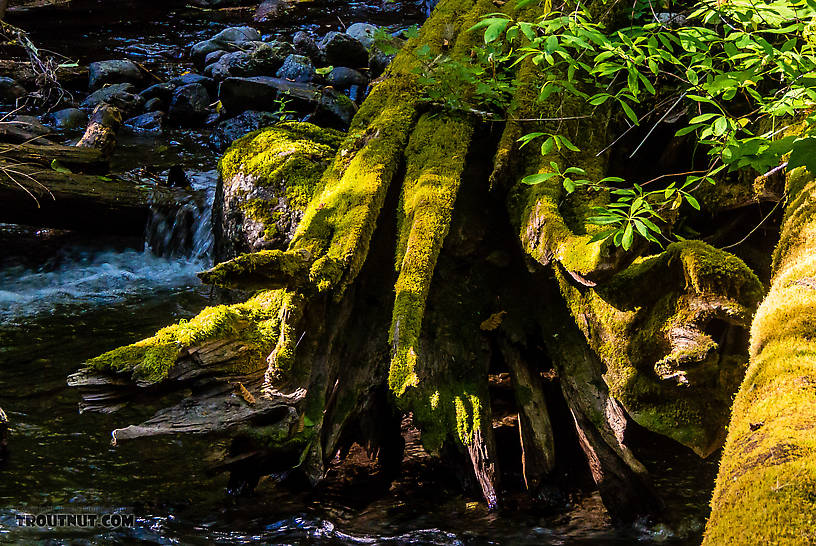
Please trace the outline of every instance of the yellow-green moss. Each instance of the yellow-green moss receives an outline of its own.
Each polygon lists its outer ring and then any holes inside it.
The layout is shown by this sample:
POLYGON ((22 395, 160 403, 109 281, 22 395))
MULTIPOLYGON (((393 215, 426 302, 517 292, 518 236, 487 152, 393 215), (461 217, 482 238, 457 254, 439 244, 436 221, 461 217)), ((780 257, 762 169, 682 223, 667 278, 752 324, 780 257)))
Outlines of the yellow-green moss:
POLYGON ((723 354, 716 342, 702 328, 712 319, 746 327, 754 308, 762 296, 762 285, 751 270, 737 257, 697 241, 686 241, 670 245, 661 255, 640 259, 606 283, 595 288, 579 287, 559 269, 557 273, 562 293, 578 326, 606 367, 604 378, 613 397, 620 401, 635 421, 646 428, 674 439, 704 456, 720 446, 731 397, 737 386, 747 358, 744 354, 723 354), (681 335, 676 342, 673 335, 681 335), (690 345, 690 336, 696 342, 690 345))
POLYGON ((786 192, 789 202, 775 254, 771 289, 757 311, 751 330, 750 365, 735 400, 726 443, 712 501, 712 512, 706 528, 704 544, 712 546, 723 544, 813 544, 816 538, 816 340, 816 207, 816 181, 801 167, 788 174, 786 192))
POLYGON ((235 141, 226 152, 218 165, 224 183, 234 185, 233 192, 246 194, 246 198, 240 203, 240 209, 250 218, 263 226, 265 238, 270 241, 279 231, 278 222, 281 216, 281 205, 287 210, 302 213, 310 201, 322 188, 322 175, 344 137, 343 133, 330 129, 326 129, 304 122, 283 122, 271 127, 250 133, 235 141), (273 197, 254 195, 263 192, 264 187, 272 191, 273 197), (250 182, 246 190, 241 187, 245 185, 244 178, 250 182))
POLYGON ((437 259, 448 231, 473 131, 473 122, 462 118, 449 116, 433 116, 427 113, 419 120, 406 149, 406 173, 398 216, 397 269, 399 274, 395 289, 396 295, 390 337, 395 350, 389 377, 390 389, 400 397, 410 384, 416 384, 415 366, 417 346, 427 297, 437 259))
POLYGON ((221 263, 206 271, 199 273, 198 277, 206 284, 229 288, 236 288, 248 290, 287 288, 292 289, 305 284, 307 271, 311 263, 311 257, 308 251, 302 250, 289 251, 271 250, 264 250, 258 252, 241 255, 231 260, 221 263))
POLYGON ((127 346, 118 348, 86 361, 88 367, 98 372, 129 373, 136 380, 146 383, 156 383, 166 378, 182 351, 214 339, 235 339, 245 344, 246 349, 234 360, 228 363, 228 371, 235 373, 244 373, 266 367, 265 359, 277 342, 281 320, 278 311, 290 301, 292 295, 282 290, 262 292, 243 303, 228 306, 222 305, 207 308, 189 321, 183 320, 178 323, 159 330, 154 336, 127 346))

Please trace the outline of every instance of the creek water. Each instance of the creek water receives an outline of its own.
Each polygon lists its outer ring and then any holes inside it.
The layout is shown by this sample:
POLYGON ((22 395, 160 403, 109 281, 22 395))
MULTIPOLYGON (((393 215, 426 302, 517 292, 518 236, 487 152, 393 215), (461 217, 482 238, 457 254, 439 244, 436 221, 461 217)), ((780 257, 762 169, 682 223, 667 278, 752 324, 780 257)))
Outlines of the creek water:
MULTIPOLYGON (((274 544, 699 544, 717 461, 702 461, 681 447, 661 445, 642 455, 656 479, 656 486, 668 505, 665 521, 620 529, 611 526, 597 493, 574 501, 567 510, 550 516, 528 508, 488 513, 479 501, 433 481, 412 482, 409 478, 381 491, 318 490, 284 488, 263 480, 252 498, 238 499, 226 496, 226 475, 209 475, 205 469, 225 447, 218 441, 194 437, 150 439, 112 448, 109 431, 148 418, 156 408, 132 405, 112 415, 78 414, 79 394, 66 386, 66 376, 79 368, 84 360, 110 349, 143 338, 171 322, 195 315, 210 299, 194 274, 208 266, 211 240, 207 213, 198 214, 186 246, 173 245, 176 221, 172 216, 155 217, 142 240, 119 240, 0 225, 0 241, 23 240, 29 251, 3 249, 0 258, 0 404, 12 421, 9 459, 0 468, 0 544, 240 544, 256 542, 274 544), (16 514, 40 511, 81 512, 92 508, 136 514, 136 527, 129 529, 29 529, 16 526, 16 514)), ((41 43, 86 62, 126 56, 140 60, 161 76, 177 75, 189 69, 182 56, 189 44, 214 34, 226 24, 246 23, 248 19, 214 22, 185 10, 145 24, 33 33, 41 43)), ((113 168, 123 173, 149 164, 154 171, 181 163, 195 187, 213 196, 217 155, 206 146, 206 132, 172 130, 156 138, 123 136, 113 168)), ((317 3, 283 27, 265 28, 264 32, 286 34, 305 27, 323 32, 357 20, 404 27, 420 18, 419 7, 387 1, 376 5, 360 3, 317 3)))

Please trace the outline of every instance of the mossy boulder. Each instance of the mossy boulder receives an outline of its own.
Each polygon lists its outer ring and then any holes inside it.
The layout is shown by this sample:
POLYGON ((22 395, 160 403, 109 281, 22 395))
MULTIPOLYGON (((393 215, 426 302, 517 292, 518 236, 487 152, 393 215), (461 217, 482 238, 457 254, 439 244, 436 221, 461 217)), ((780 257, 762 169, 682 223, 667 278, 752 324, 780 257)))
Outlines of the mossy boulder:
POLYGON ((217 262, 229 259, 243 253, 286 248, 311 198, 322 189, 321 175, 329 163, 343 137, 343 133, 302 122, 285 122, 249 134, 235 141, 219 163, 220 177, 214 208, 214 224, 216 255, 217 262))

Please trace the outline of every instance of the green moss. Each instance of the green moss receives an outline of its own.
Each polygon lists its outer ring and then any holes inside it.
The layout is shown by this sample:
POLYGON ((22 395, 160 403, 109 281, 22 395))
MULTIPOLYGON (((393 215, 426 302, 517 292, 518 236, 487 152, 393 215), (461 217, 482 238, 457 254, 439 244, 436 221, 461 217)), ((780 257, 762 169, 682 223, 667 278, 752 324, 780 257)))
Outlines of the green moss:
POLYGON ((244 373, 266 367, 265 359, 277 342, 281 321, 279 310, 290 301, 291 296, 283 290, 261 292, 246 302, 230 306, 222 305, 207 308, 189 321, 183 320, 178 323, 159 330, 154 336, 127 346, 115 349, 87 361, 86 366, 97 372, 128 373, 140 383, 156 383, 165 379, 179 357, 189 349, 215 339, 232 339, 244 344, 245 349, 233 360, 227 363, 228 372, 244 373))
POLYGON ((396 294, 390 338, 395 350, 389 377, 389 387, 399 398, 410 384, 416 386, 416 352, 426 301, 437 259, 448 231, 473 130, 473 124, 465 119, 447 116, 433 116, 426 114, 419 120, 406 150, 406 173, 400 205, 397 250, 397 269, 399 274, 395 289, 396 294))
POLYGON ((330 129, 324 129, 306 122, 283 122, 272 127, 249 133, 232 144, 219 163, 219 169, 224 183, 232 186, 231 191, 237 195, 246 194, 239 207, 250 218, 263 226, 266 240, 271 240, 279 231, 278 223, 284 209, 299 214, 305 210, 309 202, 322 188, 322 175, 343 138, 343 133, 330 129), (272 197, 262 190, 269 189, 272 197), (246 180, 252 181, 248 186, 246 180))
POLYGON ((229 288, 236 288, 248 290, 259 289, 295 288, 305 284, 307 271, 311 263, 311 257, 308 251, 302 250, 289 251, 271 250, 266 250, 239 256, 231 260, 221 263, 206 271, 199 273, 198 277, 206 284, 229 288))
POLYGON ((704 544, 812 544, 816 535, 816 388, 816 341, 816 221, 816 182, 804 169, 797 169, 786 176, 788 203, 779 241, 774 256, 774 273, 770 291, 758 309, 751 328, 750 365, 734 402, 731 420, 711 506, 712 512, 706 528, 704 544))
POLYGON ((697 241, 671 244, 661 255, 640 259, 603 285, 593 288, 577 286, 562 270, 556 270, 560 286, 575 321, 606 368, 604 378, 613 397, 620 401, 635 421, 646 428, 674 439, 704 456, 717 448, 722 441, 728 408, 747 359, 738 342, 722 348, 704 329, 714 319, 745 328, 762 294, 761 283, 741 259, 697 241), (660 287, 658 292, 643 288, 651 286, 660 287))

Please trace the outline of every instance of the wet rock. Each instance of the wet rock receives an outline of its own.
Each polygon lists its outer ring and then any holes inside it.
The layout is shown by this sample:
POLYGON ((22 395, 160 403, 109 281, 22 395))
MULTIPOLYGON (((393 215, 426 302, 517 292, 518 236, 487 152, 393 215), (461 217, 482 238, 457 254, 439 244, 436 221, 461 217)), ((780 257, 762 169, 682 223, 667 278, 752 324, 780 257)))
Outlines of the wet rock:
POLYGON ((396 54, 392 54, 386 53, 374 46, 371 53, 369 63, 370 70, 369 72, 372 78, 375 78, 381 75, 396 56, 396 54))
POLYGON ((249 133, 274 124, 279 120, 279 115, 269 112, 248 110, 232 118, 223 121, 217 125, 211 134, 209 140, 211 145, 219 152, 223 152, 231 145, 233 141, 249 133))
POLYGON ((13 103, 18 99, 25 96, 26 92, 25 88, 12 78, 6 77, 0 77, 0 103, 13 103))
POLYGON ((174 165, 169 168, 166 184, 169 187, 191 188, 191 185, 183 168, 181 165, 174 165))
POLYGON ((68 108, 51 113, 47 118, 49 123, 57 130, 76 130, 83 129, 87 126, 88 120, 88 115, 82 110, 75 108, 68 108))
POLYGON ((325 56, 327 62, 331 65, 348 66, 357 68, 368 66, 369 56, 368 52, 364 46, 356 39, 346 34, 337 32, 328 32, 320 42, 318 46, 325 56))
POLYGON ((144 105, 144 110, 147 112, 153 112, 167 109, 165 108, 168 102, 156 97, 155 97, 146 101, 144 105))
POLYGON ((217 50, 206 55, 204 61, 204 65, 206 66, 216 62, 224 55, 228 52, 227 51, 221 50, 217 50))
POLYGON ((152 85, 139 93, 140 96, 146 100, 149 100, 154 98, 158 98, 164 101, 169 101, 173 93, 177 86, 171 83, 164 82, 152 85))
POLYGON ((131 83, 136 84, 142 81, 143 77, 142 72, 136 64, 128 60, 108 60, 104 61, 94 62, 89 65, 89 90, 94 91, 110 83, 131 83))
POLYGON ((316 74, 313 64, 309 58, 305 56, 292 54, 286 57, 282 66, 276 73, 276 77, 285 79, 296 82, 311 82, 314 78, 316 74))
POLYGON ((174 124, 184 126, 197 126, 203 123, 209 113, 208 108, 211 102, 211 98, 205 86, 199 83, 193 83, 178 88, 174 93, 171 100, 168 113, 169 120, 174 124))
POLYGON ((212 66, 211 73, 213 78, 220 81, 229 77, 238 77, 272 75, 282 66, 287 56, 294 52, 294 48, 289 43, 276 41, 268 43, 261 43, 251 51, 241 51, 225 54, 212 66))
POLYGON ((276 110, 279 105, 275 102, 278 97, 285 97, 292 101, 294 107, 312 110, 316 112, 315 120, 325 121, 332 126, 347 126, 356 112, 356 105, 346 96, 330 88, 321 88, 313 84, 292 82, 283 79, 259 76, 244 78, 229 78, 222 82, 219 89, 221 103, 229 113, 238 113, 248 109, 263 110, 276 110))
POLYGON ((245 26, 243 27, 231 27, 223 30, 213 37, 208 40, 199 42, 192 46, 190 55, 195 63, 201 66, 208 54, 220 50, 228 51, 234 49, 234 45, 253 41, 257 41, 261 39, 261 33, 252 27, 245 26))
POLYGON ((24 127, 29 134, 39 136, 44 136, 52 133, 52 130, 43 124, 37 117, 26 115, 15 115, 10 121, 6 121, 6 123, 11 123, 18 127, 24 127))
POLYGON ((195 73, 188 73, 172 79, 169 83, 175 87, 180 87, 191 84, 196 83, 203 85, 207 88, 208 92, 213 93, 216 91, 216 82, 211 78, 195 73))
POLYGON ((354 103, 361 104, 365 97, 365 88, 359 85, 353 85, 348 88, 348 96, 354 103))
POLYGON ((360 71, 345 67, 336 67, 327 75, 326 80, 328 84, 337 89, 347 89, 353 86, 365 87, 368 83, 367 79, 360 71))
POLYGON ((125 121, 125 126, 134 132, 148 134, 159 134, 162 132, 165 116, 164 112, 154 111, 131 118, 125 121))
POLYGON ((304 31, 298 31, 293 37, 292 42, 297 53, 308 57, 315 62, 319 61, 321 57, 321 52, 312 36, 304 31))
POLYGON ((368 50, 373 45, 375 41, 374 37, 378 27, 372 24, 359 22, 361 23, 355 23, 348 27, 346 34, 357 40, 368 50))
POLYGON ((121 83, 119 84, 113 84, 98 90, 87 97, 81 104, 82 109, 92 110, 101 103, 105 102, 122 110, 126 116, 136 113, 144 104, 144 100, 141 96, 134 94, 135 89, 133 85, 129 83, 121 83))

